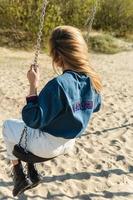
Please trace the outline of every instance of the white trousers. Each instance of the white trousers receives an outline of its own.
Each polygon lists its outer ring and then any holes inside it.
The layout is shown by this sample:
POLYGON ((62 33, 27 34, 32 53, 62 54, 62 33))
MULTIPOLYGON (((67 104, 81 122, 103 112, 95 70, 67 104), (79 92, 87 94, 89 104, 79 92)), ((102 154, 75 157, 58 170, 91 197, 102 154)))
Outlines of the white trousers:
MULTIPOLYGON (((75 143, 75 139, 66 139, 58 137, 53 136, 45 132, 41 132, 37 129, 33 129, 27 126, 28 132, 27 150, 34 154, 35 155, 46 158, 54 157, 68 152, 68 151, 72 150, 73 147, 75 143)), ((11 160, 15 160, 17 159, 12 153, 13 149, 15 144, 18 144, 23 130, 25 125, 23 121, 22 120, 14 119, 9 119, 11 120, 6 120, 3 125, 3 135, 7 150, 7 158, 11 160)), ((21 145, 23 147, 25 147, 25 138, 24 136, 21 145)))

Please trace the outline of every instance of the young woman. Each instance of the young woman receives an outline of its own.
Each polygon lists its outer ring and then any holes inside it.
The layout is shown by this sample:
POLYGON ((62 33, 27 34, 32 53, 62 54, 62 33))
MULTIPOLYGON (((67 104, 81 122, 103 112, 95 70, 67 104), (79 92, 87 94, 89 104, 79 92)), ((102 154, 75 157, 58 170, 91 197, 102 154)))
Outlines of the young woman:
MULTIPOLYGON (((8 159, 12 160, 14 176, 14 184, 13 195, 16 196, 28 188, 29 188, 29 183, 23 171, 21 161, 16 158, 12 153, 14 145, 18 143, 25 125, 26 124, 28 132, 28 150, 34 154, 41 157, 48 158, 57 156, 63 154, 69 150, 74 146, 75 139, 83 133, 93 113, 99 111, 101 104, 101 82, 98 75, 91 67, 88 61, 88 49, 80 31, 76 28, 69 26, 60 26, 53 30, 49 41, 50 53, 54 69, 58 67, 62 68, 62 74, 48 82, 38 96, 37 94, 37 90, 39 83, 39 67, 35 70, 33 65, 30 69, 27 74, 28 79, 30 84, 29 95, 26 97, 27 103, 22 110, 22 120, 18 120, 14 119, 5 121, 3 127, 3 134, 7 150, 8 159)), ((39 175, 33 164, 28 164, 28 176, 35 186, 39 183, 40 179, 39 175)), ((23 140, 21 145, 24 145, 23 140)))

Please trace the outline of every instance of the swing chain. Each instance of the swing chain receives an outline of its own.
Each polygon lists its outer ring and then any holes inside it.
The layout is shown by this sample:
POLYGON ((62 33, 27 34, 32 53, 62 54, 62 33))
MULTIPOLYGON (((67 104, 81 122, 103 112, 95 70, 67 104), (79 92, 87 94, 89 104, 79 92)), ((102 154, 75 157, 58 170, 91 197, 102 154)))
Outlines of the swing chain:
POLYGON ((25 148, 24 149, 26 153, 27 151, 27 147, 28 137, 27 126, 24 126, 24 128, 21 135, 20 140, 18 145, 21 146, 22 140, 24 136, 25 133, 25 139, 24 137, 25 141, 25 148))
POLYGON ((35 67, 37 66, 38 58, 40 51, 41 42, 42 38, 43 31, 44 17, 45 19, 46 10, 48 2, 47 0, 44 0, 42 8, 42 12, 40 18, 39 33, 38 31, 37 37, 37 41, 35 49, 35 55, 34 59, 33 64, 35 67))
POLYGON ((93 0, 93 5, 91 13, 91 17, 90 15, 85 23, 85 26, 89 25, 88 26, 88 28, 86 38, 87 43, 88 43, 90 32, 91 32, 95 17, 99 3, 99 0, 93 0))
MULTIPOLYGON (((47 0, 44 0, 42 8, 42 12, 40 18, 39 33, 38 31, 37 37, 37 41, 35 49, 35 55, 33 64, 35 68, 37 66, 38 58, 40 52, 40 48, 42 36, 43 27, 44 21, 46 10, 46 9, 48 2, 47 0)), ((25 133, 25 139, 24 137, 25 141, 25 147, 24 149, 26 153, 27 151, 28 135, 27 125, 26 127, 25 125, 21 135, 20 140, 18 144, 20 146, 21 146, 22 140, 24 136, 25 133)))

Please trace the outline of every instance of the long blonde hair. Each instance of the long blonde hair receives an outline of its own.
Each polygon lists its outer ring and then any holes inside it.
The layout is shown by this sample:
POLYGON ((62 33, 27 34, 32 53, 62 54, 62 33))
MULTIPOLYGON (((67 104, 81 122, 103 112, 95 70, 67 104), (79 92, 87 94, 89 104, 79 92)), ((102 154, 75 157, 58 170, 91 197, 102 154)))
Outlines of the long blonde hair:
POLYGON ((84 39, 79 29, 76 28, 71 26, 59 26, 54 29, 51 35, 49 40, 50 56, 52 57, 53 61, 53 66, 54 68, 54 63, 59 63, 57 62, 62 61, 62 69, 64 64, 64 63, 71 67, 72 70, 83 73, 88 76, 90 77, 92 84, 95 90, 96 90, 99 94, 102 88, 102 84, 99 76, 90 65, 89 63, 88 56, 88 48, 84 39))

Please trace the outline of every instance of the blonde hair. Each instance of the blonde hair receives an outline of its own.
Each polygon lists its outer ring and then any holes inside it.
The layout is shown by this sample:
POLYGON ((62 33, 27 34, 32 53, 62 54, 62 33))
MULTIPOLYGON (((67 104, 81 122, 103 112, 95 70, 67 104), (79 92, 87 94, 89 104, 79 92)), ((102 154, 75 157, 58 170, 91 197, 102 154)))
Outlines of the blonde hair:
POLYGON ((95 90, 96 90, 99 94, 102 88, 101 80, 100 80, 99 76, 90 65, 88 59, 88 48, 84 39, 79 29, 69 26, 60 26, 56 28, 53 31, 49 40, 50 56, 52 57, 53 61, 53 66, 55 69, 55 65, 54 64, 59 62, 60 60, 63 68, 63 65, 66 64, 71 67, 71 69, 77 72, 83 73, 88 76, 90 77, 92 84, 95 90))

